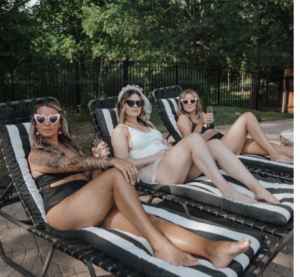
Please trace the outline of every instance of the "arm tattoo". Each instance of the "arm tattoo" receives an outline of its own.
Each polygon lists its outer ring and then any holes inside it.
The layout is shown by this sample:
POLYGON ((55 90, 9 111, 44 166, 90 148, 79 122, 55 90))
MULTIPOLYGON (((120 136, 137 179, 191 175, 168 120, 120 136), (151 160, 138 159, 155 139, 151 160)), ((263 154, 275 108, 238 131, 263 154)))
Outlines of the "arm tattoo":
POLYGON ((111 161, 113 158, 109 157, 108 157, 104 160, 103 165, 106 170, 107 168, 112 166, 111 161))
MULTIPOLYGON (((102 159, 97 158, 93 157, 74 157, 76 158, 61 157, 54 154, 49 153, 42 151, 35 151, 29 155, 29 160, 32 165, 38 166, 41 171, 51 173, 75 172, 79 172, 95 170, 101 169, 102 159)), ((111 160, 114 158, 107 158, 104 163, 108 166, 110 166, 111 160)))

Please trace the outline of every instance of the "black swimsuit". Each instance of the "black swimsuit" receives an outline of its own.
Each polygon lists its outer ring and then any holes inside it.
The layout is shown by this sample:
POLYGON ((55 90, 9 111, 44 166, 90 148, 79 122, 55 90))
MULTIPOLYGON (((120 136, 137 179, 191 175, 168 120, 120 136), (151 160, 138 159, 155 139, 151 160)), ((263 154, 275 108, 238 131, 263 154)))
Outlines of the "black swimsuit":
MULTIPOLYGON (((219 132, 218 133, 214 135, 209 139, 208 140, 208 141, 214 139, 218 139, 220 140, 224 135, 219 132)), ((191 130, 192 134, 195 129, 197 125, 197 123, 195 123, 191 120, 192 119, 188 117, 192 123, 192 132, 191 130)), ((203 126, 202 129, 201 134, 202 134, 209 129, 203 126)))
POLYGON ((48 211, 67 197, 77 191, 89 182, 85 180, 76 180, 60 185, 54 187, 50 187, 50 184, 54 183, 67 177, 75 174, 79 174, 81 172, 73 172, 71 173, 57 173, 45 174, 35 179, 38 188, 41 188, 40 194, 41 194, 44 200, 45 212, 48 213, 48 211))

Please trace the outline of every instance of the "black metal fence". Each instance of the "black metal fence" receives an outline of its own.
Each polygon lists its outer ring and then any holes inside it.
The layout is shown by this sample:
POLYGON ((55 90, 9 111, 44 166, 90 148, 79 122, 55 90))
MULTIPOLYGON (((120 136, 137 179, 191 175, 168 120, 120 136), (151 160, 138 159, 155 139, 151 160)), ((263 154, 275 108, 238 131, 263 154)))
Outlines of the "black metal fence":
POLYGON ((104 61, 101 74, 101 88, 98 96, 100 69, 100 62, 90 62, 80 63, 76 61, 71 63, 47 63, 25 64, 12 64, 0 65, 0 103, 16 100, 49 96, 54 96, 69 110, 75 111, 82 100, 84 94, 88 94, 89 99, 117 95, 123 86, 127 84, 135 84, 143 88, 146 95, 152 100, 151 93, 153 89, 178 84, 184 89, 190 88, 198 92, 201 97, 205 92, 209 93, 213 105, 220 105, 241 107, 267 111, 280 111, 282 103, 283 83, 283 76, 260 73, 256 74, 250 72, 214 65, 201 65, 177 62, 149 62, 131 61, 127 59, 123 61, 104 61))

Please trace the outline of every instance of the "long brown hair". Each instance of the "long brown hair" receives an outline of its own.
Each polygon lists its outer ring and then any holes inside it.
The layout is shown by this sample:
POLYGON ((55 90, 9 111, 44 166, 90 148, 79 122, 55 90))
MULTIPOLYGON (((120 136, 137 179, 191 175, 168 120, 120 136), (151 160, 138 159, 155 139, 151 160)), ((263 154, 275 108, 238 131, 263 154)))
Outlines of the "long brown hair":
POLYGON ((195 91, 191 89, 187 89, 183 91, 179 96, 178 109, 177 113, 178 117, 182 114, 188 115, 186 114, 188 114, 184 109, 183 104, 181 101, 187 94, 191 94, 196 98, 198 99, 196 103, 196 115, 198 120, 201 116, 202 110, 202 106, 200 102, 200 98, 196 91, 195 91))
MULTIPOLYGON (((122 96, 120 100, 117 104, 116 106, 118 113, 119 119, 119 123, 123 125, 126 120, 125 105, 125 100, 129 99, 131 96, 131 95, 135 94, 139 96, 142 101, 143 99, 143 98, 139 92, 135 90, 127 90, 122 96)), ((142 107, 140 115, 137 118, 138 123, 139 123, 144 126, 146 126, 150 128, 154 128, 143 118, 146 118, 146 111, 145 109, 146 103, 144 100, 144 103, 142 107)))
MULTIPOLYGON (((38 101, 34 110, 33 111, 33 115, 35 114, 37 113, 38 108, 45 106, 47 107, 54 108, 60 114, 61 128, 62 134, 58 136, 58 141, 65 146, 80 156, 84 156, 84 149, 77 145, 77 144, 72 138, 69 132, 68 123, 66 118, 58 101, 54 98, 45 98, 38 101)), ((35 135, 36 129, 36 121, 32 115, 31 123, 31 127, 29 133, 31 138, 31 142, 32 148, 35 148, 56 154, 62 156, 64 155, 64 153, 52 145, 44 141, 43 137, 41 135, 37 136, 35 135)))

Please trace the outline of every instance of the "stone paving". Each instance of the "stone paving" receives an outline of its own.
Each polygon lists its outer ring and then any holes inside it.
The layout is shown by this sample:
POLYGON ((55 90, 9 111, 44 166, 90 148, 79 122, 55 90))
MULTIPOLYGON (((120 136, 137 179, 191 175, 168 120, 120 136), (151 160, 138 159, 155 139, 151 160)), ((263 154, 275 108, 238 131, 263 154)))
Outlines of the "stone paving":
MULTIPOLYGON (((13 260, 24 267, 35 275, 40 274, 42 270, 50 244, 45 239, 39 238, 24 230, 0 216, 0 239, 3 245, 6 255, 13 260)), ((55 250, 51 263, 48 270, 47 277, 83 277, 90 276, 88 270, 83 263, 73 258, 58 250, 55 250)), ((294 265, 293 263, 294 251, 293 241, 292 239, 273 261, 261 276, 264 277, 292 277, 294 265)), ((261 123, 261 125, 270 140, 276 143, 280 144, 279 134, 283 131, 289 129, 293 129, 293 120, 287 120, 283 121, 261 123)), ((239 224, 228 222, 221 218, 215 218, 196 210, 191 210, 191 215, 206 219, 217 221, 217 223, 241 230, 250 230, 239 224)), ((28 219, 20 203, 16 203, 8 207, 4 207, 3 211, 20 220, 26 220, 28 219)), ((0 258, 0 277, 20 277, 22 275, 9 266, 0 258)), ((179 205, 158 199, 155 199, 153 203, 177 210, 182 211, 182 209, 179 205)), ((115 276, 95 266, 96 276, 115 276)), ((267 242, 273 245, 278 244, 279 238, 269 235, 267 242)), ((227 132, 229 125, 222 127, 218 127, 218 130, 223 133, 227 132)), ((148 196, 142 196, 141 200, 146 201, 148 196)))

